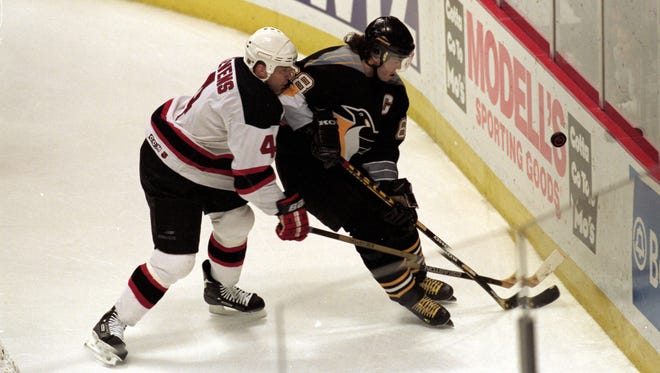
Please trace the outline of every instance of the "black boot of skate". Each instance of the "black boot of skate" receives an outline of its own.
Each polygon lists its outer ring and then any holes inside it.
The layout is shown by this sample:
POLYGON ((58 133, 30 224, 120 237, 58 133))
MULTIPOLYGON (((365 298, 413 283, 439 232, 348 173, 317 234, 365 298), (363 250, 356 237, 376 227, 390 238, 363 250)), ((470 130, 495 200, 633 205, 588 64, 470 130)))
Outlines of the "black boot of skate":
POLYGON ((436 301, 457 301, 453 294, 453 288, 448 284, 438 280, 426 277, 420 283, 419 281, 419 286, 423 289, 426 295, 430 298, 436 301))
POLYGON ((209 260, 205 260, 202 265, 205 283, 204 294, 204 298, 209 307, 210 312, 216 314, 248 314, 252 316, 261 317, 265 316, 265 305, 264 300, 255 293, 249 293, 235 286, 230 288, 222 285, 211 276, 211 265, 209 260))
POLYGON ((95 325, 92 332, 92 336, 89 340, 85 342, 85 346, 90 349, 94 356, 103 363, 114 366, 119 362, 123 362, 128 353, 123 339, 123 335, 126 325, 118 319, 114 305, 107 313, 103 315, 99 322, 95 325))
POLYGON ((453 323, 450 318, 450 313, 441 305, 425 294, 423 288, 418 284, 401 298, 400 304, 408 309, 426 324, 436 327, 453 327, 453 323))
POLYGON ((453 323, 450 318, 450 314, 444 307, 425 295, 409 309, 409 310, 428 325, 439 327, 452 327, 453 323))

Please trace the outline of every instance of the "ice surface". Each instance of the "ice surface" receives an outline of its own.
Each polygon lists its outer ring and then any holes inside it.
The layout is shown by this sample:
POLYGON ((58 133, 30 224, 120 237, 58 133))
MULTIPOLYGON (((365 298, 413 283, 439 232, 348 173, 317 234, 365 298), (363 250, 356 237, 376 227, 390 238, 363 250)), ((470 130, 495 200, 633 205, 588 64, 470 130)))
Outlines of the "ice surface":
MULTIPOLYGON (((167 99, 179 94, 193 94, 220 59, 241 54, 246 35, 231 29, 124 0, 3 1, 0 28, 0 196, 0 338, 23 372, 108 372, 82 347, 96 321, 117 299, 133 269, 150 257, 151 247, 147 207, 138 181, 138 152, 150 112, 167 99)), ((301 243, 282 243, 274 234, 275 219, 258 212, 240 286, 258 293, 266 299, 268 316, 258 321, 209 315, 202 297, 202 247, 193 273, 173 286, 159 304, 136 327, 125 332, 129 353, 127 363, 116 370, 131 372, 512 372, 519 371, 517 324, 519 311, 504 312, 476 283, 450 278, 459 302, 448 306, 456 327, 449 331, 425 327, 408 311, 388 300, 349 245, 313 235, 301 243)), ((427 136, 413 122, 403 149, 400 173, 412 181, 420 207, 419 219, 453 247, 453 253, 482 274, 503 279, 515 271, 516 255, 504 221, 427 136)), ((556 283, 564 292, 558 301, 535 313, 539 372, 635 372, 632 365, 552 275, 535 291, 556 283)), ((428 264, 456 270, 429 240, 423 239, 428 264)), ((529 253, 530 271, 541 263, 535 253, 529 253)), ((211 230, 205 220, 202 235, 203 246, 211 230)), ((496 289, 504 297, 516 290, 496 289)))

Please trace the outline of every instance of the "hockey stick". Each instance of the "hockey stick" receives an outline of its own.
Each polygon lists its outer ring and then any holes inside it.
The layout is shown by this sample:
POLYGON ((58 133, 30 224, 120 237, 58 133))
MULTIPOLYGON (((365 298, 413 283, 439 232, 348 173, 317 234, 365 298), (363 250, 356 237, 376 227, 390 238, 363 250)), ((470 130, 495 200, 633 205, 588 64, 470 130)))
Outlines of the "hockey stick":
MULTIPOLYGON (((479 275, 470 267, 459 259, 449 251, 450 247, 446 243, 417 220, 416 225, 417 229, 421 231, 441 248, 441 255, 464 271, 467 275, 484 289, 503 309, 507 310, 515 308, 523 303, 528 308, 536 308, 544 306, 556 300, 559 296, 559 289, 554 285, 533 297, 519 297, 519 292, 508 298, 501 298, 485 281, 481 280, 479 275)), ((389 206, 393 206, 395 202, 376 185, 369 177, 364 175, 346 160, 342 159, 340 163, 347 171, 389 206)))
MULTIPOLYGON (((418 268, 432 273, 471 280, 473 279, 465 272, 455 271, 427 265, 422 263, 422 257, 411 253, 404 252, 382 245, 314 227, 310 227, 310 233, 352 244, 358 246, 400 257, 404 259, 404 264, 409 268, 418 268)), ((525 278, 523 283, 529 287, 535 287, 554 271, 558 265, 562 263, 564 258, 556 249, 542 264, 536 272, 532 276, 525 278)), ((497 279, 479 275, 478 278, 483 281, 490 284, 506 288, 512 288, 517 282, 517 278, 515 273, 504 279, 497 279)))
MULTIPOLYGON (((534 287, 536 286, 551 274, 552 274, 557 267, 564 261, 564 257, 558 250, 554 250, 545 260, 533 275, 525 278, 523 281, 523 285, 529 287, 534 287)), ((511 281, 516 282, 516 274, 513 274, 508 278, 501 281, 506 282, 511 281)))

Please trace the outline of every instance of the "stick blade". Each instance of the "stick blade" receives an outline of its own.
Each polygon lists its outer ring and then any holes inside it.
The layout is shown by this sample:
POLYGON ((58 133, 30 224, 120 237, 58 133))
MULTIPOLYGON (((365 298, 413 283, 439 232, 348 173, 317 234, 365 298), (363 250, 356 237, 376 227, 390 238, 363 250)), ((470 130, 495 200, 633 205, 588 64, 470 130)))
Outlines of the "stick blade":
POLYGON ((553 285, 536 295, 531 297, 521 297, 519 292, 509 298, 503 299, 499 304, 506 310, 510 310, 522 306, 526 307, 530 309, 540 308, 553 302, 560 297, 560 292, 556 285, 553 285))
POLYGON ((521 304, 526 301, 526 307, 534 309, 543 307, 553 302, 559 298, 560 292, 557 286, 553 285, 535 296, 526 298, 521 300, 521 304))
POLYGON ((554 250, 546 259, 536 272, 535 274, 525 280, 525 286, 533 287, 537 285, 554 272, 557 267, 564 261, 564 257, 558 250, 554 250))

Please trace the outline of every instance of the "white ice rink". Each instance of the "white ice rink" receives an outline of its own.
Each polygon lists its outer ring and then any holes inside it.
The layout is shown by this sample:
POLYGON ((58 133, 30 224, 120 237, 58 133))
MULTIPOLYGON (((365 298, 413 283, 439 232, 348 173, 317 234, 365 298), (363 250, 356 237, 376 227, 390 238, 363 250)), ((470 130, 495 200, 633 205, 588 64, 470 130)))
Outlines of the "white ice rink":
MULTIPOLYGON (((171 96, 194 93, 217 63, 226 57, 241 55, 245 34, 224 27, 137 3, 115 0, 0 0, 0 274, 0 338, 22 372, 109 372, 82 347, 101 315, 115 302, 135 267, 149 258, 152 249, 147 208, 138 179, 138 152, 150 113, 171 96)), ((350 245, 313 235, 301 243, 283 243, 274 234, 275 219, 256 210, 257 222, 252 233, 240 287, 265 297, 268 316, 258 321, 210 315, 202 298, 202 263, 210 227, 205 220, 194 273, 173 286, 136 328, 129 328, 125 335, 129 353, 126 364, 113 369, 129 372, 519 372, 517 325, 519 311, 503 311, 475 282, 445 277, 454 287, 458 302, 448 306, 456 327, 448 331, 426 327, 410 313, 390 300, 372 278, 350 245)), ((481 274, 498 278, 506 277, 515 271, 516 255, 504 221, 420 128, 411 124, 400 166, 402 175, 412 180, 420 206, 419 219, 453 247, 453 253, 481 274)), ((557 283, 563 294, 555 303, 535 312, 539 372, 633 372, 637 371, 553 275, 532 293, 557 283)), ((456 270, 440 254, 431 241, 422 238, 428 264, 456 270)), ((542 261, 530 251, 531 270, 542 261)), ((494 288, 500 295, 509 297, 515 290, 494 288)))

